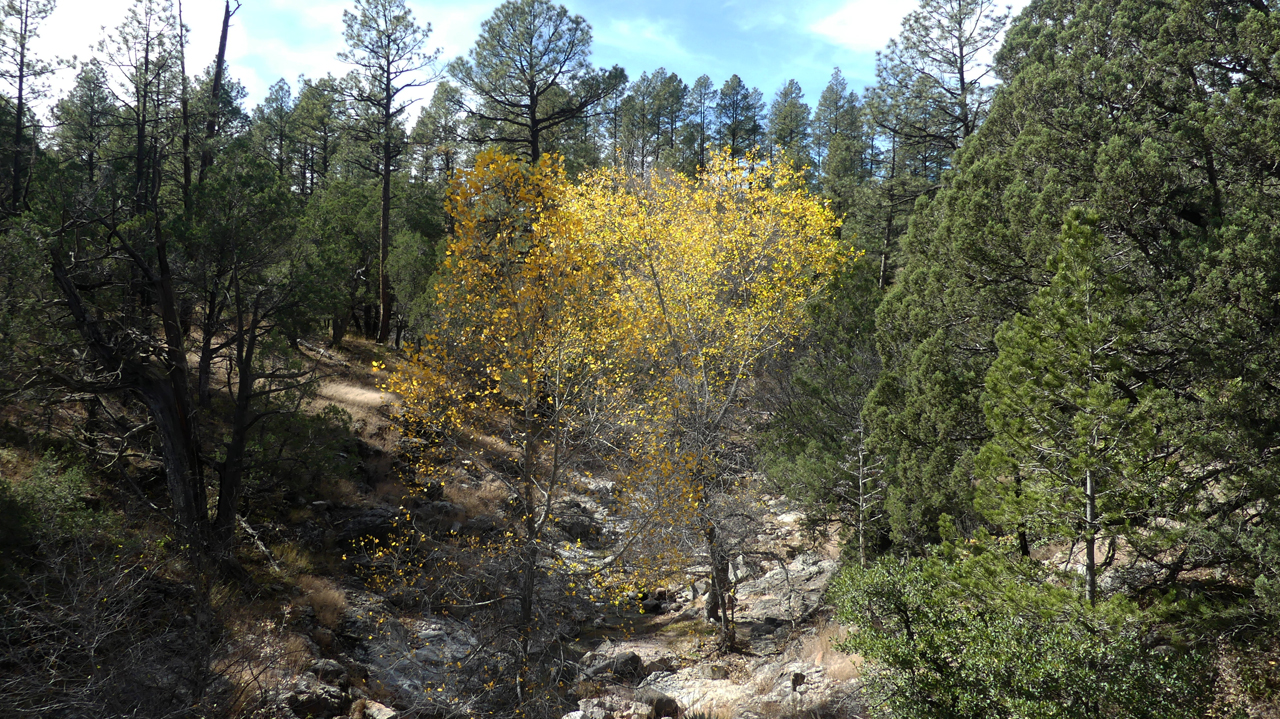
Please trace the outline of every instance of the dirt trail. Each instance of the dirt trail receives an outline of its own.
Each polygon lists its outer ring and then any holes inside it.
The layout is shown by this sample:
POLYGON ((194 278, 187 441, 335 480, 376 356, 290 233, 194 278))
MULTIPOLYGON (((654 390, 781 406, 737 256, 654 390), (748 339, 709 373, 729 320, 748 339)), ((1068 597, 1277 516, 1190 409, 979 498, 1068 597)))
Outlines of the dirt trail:
POLYGON ((311 406, 316 410, 328 404, 334 404, 349 413, 361 433, 374 436, 383 434, 390 423, 389 418, 391 407, 398 402, 398 397, 391 393, 381 391, 354 378, 332 377, 321 381, 317 391, 317 395, 311 406))
POLYGON ((318 390, 318 397, 343 407, 349 410, 356 409, 376 411, 380 406, 393 404, 397 398, 393 394, 369 388, 348 380, 339 380, 329 379, 322 382, 318 390))

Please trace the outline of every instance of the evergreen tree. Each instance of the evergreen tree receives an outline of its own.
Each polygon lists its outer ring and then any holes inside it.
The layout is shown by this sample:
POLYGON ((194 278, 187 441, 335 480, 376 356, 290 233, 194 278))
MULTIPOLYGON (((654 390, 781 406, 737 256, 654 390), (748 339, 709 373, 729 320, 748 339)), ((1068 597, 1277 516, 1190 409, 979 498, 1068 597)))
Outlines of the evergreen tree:
MULTIPOLYGON (((1006 80, 985 123, 963 144, 954 174, 916 216, 902 246, 906 263, 877 314, 877 342, 885 368, 864 412, 872 429, 873 447, 889 459, 889 508, 896 537, 927 542, 941 512, 962 518, 962 529, 984 521, 972 507, 978 449, 1009 427, 983 413, 984 384, 1001 349, 998 330, 1018 314, 1030 317, 1041 289, 1054 283, 1047 261, 1062 248, 1061 220, 1075 204, 1097 213, 1098 258, 1112 265, 1126 317, 1146 315, 1140 332, 1125 334, 1123 382, 1092 380, 1096 392, 1119 392, 1132 405, 1158 392, 1166 398, 1144 418, 1153 429, 1134 430, 1133 457, 1111 473, 1114 482, 1157 454, 1145 438, 1153 431, 1170 459, 1144 489, 1142 507, 1125 507, 1122 522, 1141 531, 1126 532, 1125 568, 1141 565, 1148 574, 1124 573, 1130 592, 1175 583, 1190 569, 1230 565, 1241 583, 1269 587, 1276 569, 1266 548, 1275 521, 1277 466, 1268 448, 1276 430, 1277 335, 1269 329, 1280 312, 1271 298, 1280 282, 1271 217, 1280 211, 1273 194, 1262 189, 1275 161, 1274 150, 1256 139, 1270 136, 1270 119, 1254 110, 1273 101, 1275 86, 1250 76, 1271 54, 1260 39, 1275 31, 1276 19, 1254 7, 1229 2, 1148 4, 1125 0, 1034 3, 1017 19, 998 58, 998 74, 1006 80), (1077 48, 1098 48, 1086 57, 1077 48)), ((1222 617, 1266 612, 1266 591, 1223 601, 1222 617)), ((1006 512, 995 518, 1007 532, 1033 523, 1006 512)), ((1099 402, 1083 419, 1117 413, 1099 402)), ((1023 335, 1043 344, 1046 329, 1023 335)))
POLYGON ((683 114, 686 119, 681 129, 680 138, 682 158, 678 165, 680 170, 690 177, 706 166, 708 145, 714 136, 715 122, 715 107, 717 95, 710 77, 704 74, 698 78, 690 88, 686 96, 683 114))
POLYGON ((941 162, 940 171, 963 140, 977 130, 988 110, 992 90, 982 84, 993 70, 987 60, 993 53, 1009 16, 999 12, 996 0, 923 0, 921 7, 904 17, 901 34, 877 58, 877 85, 874 91, 878 125, 908 146, 933 149, 941 162))
POLYGON ((654 117, 659 129, 659 136, 658 140, 660 161, 667 166, 673 166, 677 160, 676 152, 680 129, 686 120, 686 98, 689 93, 689 88, 677 74, 667 72, 660 67, 653 75, 658 84, 655 99, 654 117))
POLYGON ((38 36, 39 26, 54 10, 55 0, 6 0, 0 7, 0 53, 5 69, 0 74, 13 88, 12 100, 14 104, 7 147, 9 158, 9 193, 7 208, 10 213, 20 212, 25 206, 25 196, 29 186, 28 169, 35 153, 36 144, 28 131, 37 125, 29 106, 30 100, 44 97, 43 79, 56 70, 55 65, 36 57, 31 44, 38 36))
POLYGON ((385 343, 389 337, 393 307, 390 280, 386 267, 391 241, 392 176, 404 147, 403 114, 410 104, 399 98, 404 91, 426 85, 437 78, 432 68, 439 52, 427 52, 426 42, 431 30, 429 22, 424 29, 417 25, 403 0, 356 0, 356 12, 343 11, 344 34, 349 50, 339 54, 339 58, 357 68, 346 91, 359 110, 358 131, 370 148, 382 189, 379 243, 378 341, 385 343))
POLYGON ((93 187, 100 179, 101 167, 110 160, 107 150, 116 122, 117 108, 108 86, 105 70, 96 59, 91 59, 82 68, 71 91, 53 109, 57 126, 53 133, 53 141, 58 154, 84 174, 82 182, 93 187))
POLYGON ((276 168, 277 173, 284 176, 293 169, 294 131, 295 125, 293 114, 296 106, 289 84, 282 78, 271 86, 263 103, 253 110, 252 117, 256 149, 260 156, 276 168))
POLYGON ((1115 556, 1117 538, 1127 538, 1142 508, 1154 502, 1163 478, 1176 471, 1174 456, 1155 428, 1169 397, 1133 376, 1129 354, 1151 308, 1129 298, 1120 273, 1126 258, 1101 256, 1101 239, 1092 224, 1097 221, 1073 210, 1063 230, 1060 247, 1048 262, 1049 284, 1035 294, 1025 313, 1013 317, 995 336, 999 352, 987 375, 984 410, 992 437, 979 455, 979 470, 989 494, 987 516, 1005 527, 1018 528, 1025 553, 1028 533, 1036 540, 1069 538, 1073 546, 1083 539, 1086 595, 1090 604, 1098 603, 1098 540, 1104 536, 1110 542, 1104 566, 1115 556))
POLYGON ((547 131, 572 120, 593 114, 593 108, 626 82, 626 73, 617 65, 608 71, 590 67, 591 26, 580 16, 570 16, 565 8, 544 0, 507 0, 482 25, 481 36, 466 58, 457 58, 449 64, 448 72, 476 103, 464 106, 468 115, 475 121, 468 138, 475 142, 499 142, 524 146, 535 164, 544 151, 543 138, 547 131))
POLYGON ((814 111, 812 122, 811 145, 818 168, 818 177, 824 195, 833 202, 833 209, 842 217, 854 209, 858 190, 871 180, 870 145, 864 123, 862 107, 857 93, 848 89, 848 85, 839 68, 836 68, 814 111))
POLYGON ((734 157, 741 156, 758 145, 763 138, 763 128, 761 122, 764 105, 761 93, 758 89, 747 87, 736 74, 730 77, 721 88, 715 102, 715 130, 713 135, 719 146, 729 148, 734 157))
POLYGON ((787 162, 798 169, 808 167, 813 164, 809 149, 811 112, 810 108, 803 100, 803 92, 798 82, 793 79, 787 81, 777 94, 769 109, 767 130, 769 151, 774 160, 787 162))
POLYGON ((644 73, 632 84, 618 106, 620 135, 619 139, 625 167, 642 176, 656 164, 661 129, 660 122, 661 117, 658 111, 660 77, 655 74, 644 73))
POLYGON ((442 80, 435 88, 429 105, 421 110, 410 139, 416 149, 417 157, 415 164, 416 173, 428 179, 438 187, 444 188, 459 166, 464 155, 460 141, 462 117, 458 109, 461 101, 459 88, 442 80))
POLYGON ((298 154, 298 186, 303 194, 308 195, 316 191, 329 175, 335 159, 340 153, 344 134, 344 129, 341 114, 341 101, 336 81, 330 76, 316 80, 304 79, 291 117, 298 154))

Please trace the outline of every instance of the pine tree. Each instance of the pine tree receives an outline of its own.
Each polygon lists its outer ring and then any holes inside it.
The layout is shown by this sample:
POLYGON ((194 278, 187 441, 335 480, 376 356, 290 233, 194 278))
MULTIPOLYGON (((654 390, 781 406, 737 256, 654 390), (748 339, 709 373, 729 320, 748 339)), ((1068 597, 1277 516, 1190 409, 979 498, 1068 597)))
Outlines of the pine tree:
POLYGON ((690 177, 706 166, 707 154, 707 147, 714 136, 716 92, 709 76, 703 74, 695 82, 686 96, 683 112, 686 120, 681 130, 680 141, 682 152, 682 158, 678 165, 681 171, 690 177))
POLYGON ((84 182, 91 186, 99 182, 101 167, 109 160, 107 149, 116 121, 117 108, 108 86, 105 71, 97 59, 87 62, 78 74, 73 89, 54 107, 54 116, 57 122, 53 137, 57 151, 63 157, 73 161, 84 174, 84 182))
POLYGON ((570 16, 567 10, 546 0, 510 0, 498 7, 482 25, 480 37, 466 58, 457 58, 449 64, 448 72, 476 102, 465 106, 467 114, 475 120, 469 139, 475 142, 508 143, 524 147, 535 164, 544 152, 543 135, 561 124, 592 114, 595 106, 626 82, 626 74, 618 65, 608 70, 590 67, 591 26, 580 16, 570 16), (545 98, 557 89, 563 93, 559 98, 545 98))
POLYGON ((813 163, 809 148, 810 138, 810 108, 803 100, 803 92, 798 82, 793 79, 787 81, 774 98, 769 110, 767 120, 768 147, 775 160, 788 162, 797 169, 809 168, 813 163))
POLYGON ((437 78, 433 68, 439 52, 426 50, 426 43, 432 26, 419 27, 402 0, 356 0, 356 12, 343 11, 344 37, 349 49, 339 54, 341 60, 357 67, 345 92, 357 107, 360 121, 357 126, 369 146, 382 187, 378 266, 379 286, 378 297, 379 317, 377 341, 385 343, 389 338, 394 303, 386 265, 391 243, 392 176, 404 147, 403 115, 410 104, 400 98, 404 91, 429 84, 437 78))
POLYGON ((738 157, 759 145, 764 136, 761 122, 764 104, 760 90, 746 86, 736 73, 730 77, 721 88, 715 102, 715 130, 713 135, 719 146, 729 148, 732 155, 738 157))
POLYGON ((1119 272, 1127 258, 1104 257, 1095 219, 1073 210, 1063 229, 1060 246, 1048 263, 1049 284, 1034 295, 1025 313, 1014 316, 995 336, 1000 351, 987 374, 983 406, 992 438, 983 448, 977 464, 987 486, 986 516, 1004 526, 1031 534, 1033 539, 1084 541, 1086 596, 1091 605, 1098 602, 1098 538, 1109 539, 1108 557, 1114 557, 1116 540, 1129 534, 1138 509, 1152 502, 1163 478, 1173 471, 1174 457, 1155 429, 1169 394, 1135 378, 1130 353, 1151 308, 1132 300, 1119 272))
MULTIPOLYGON (((1127 0, 1098 0, 1089 3, 1049 2, 1033 5, 1013 24, 997 67, 1006 84, 997 94, 986 122, 966 140, 937 196, 918 210, 903 244, 904 266, 877 314, 877 342, 885 368, 866 408, 874 448, 889 459, 889 508, 896 537, 929 542, 939 514, 952 514, 964 530, 986 521, 972 506, 978 450, 995 436, 982 409, 985 382, 1000 351, 998 329, 1029 308, 1053 277, 1046 265, 1062 246, 1061 220, 1076 203, 1097 214, 1098 255, 1123 286, 1124 316, 1147 315, 1141 331, 1126 337, 1126 381, 1110 385, 1133 403, 1158 390, 1170 393, 1149 418, 1172 459, 1140 494, 1146 504, 1125 509, 1124 522, 1144 530, 1124 535, 1132 547, 1124 562, 1154 569, 1138 586, 1169 585, 1196 567, 1232 565, 1255 586, 1272 582, 1275 566, 1262 548, 1275 516, 1247 508, 1272 505, 1277 471, 1265 447, 1276 428, 1276 398, 1265 388, 1277 381, 1274 323, 1277 311, 1266 293, 1280 284, 1271 216, 1279 210, 1272 195, 1259 189, 1275 153, 1255 140, 1270 133, 1269 119, 1249 109, 1270 102, 1275 90, 1234 70, 1204 71, 1211 66, 1251 67, 1268 53, 1258 41, 1277 21, 1252 7, 1178 2, 1159 8, 1127 0), (1157 88, 1142 81, 1154 75, 1164 78, 1157 88), (1076 51, 1086 46, 1100 49, 1087 58, 1076 51)), ((1260 611, 1262 594, 1242 600, 1241 612, 1260 611)), ((1011 513, 998 518, 1004 531, 1015 532, 1020 521, 1011 513)), ((1149 445, 1136 442, 1134 452, 1143 457, 1149 445)))
POLYGON ((282 78, 271 86, 264 101, 251 113, 257 149, 261 156, 276 168, 277 173, 283 176, 293 171, 293 159, 295 124, 293 115, 296 105, 289 84, 282 78))
POLYGON ((291 117, 295 130, 295 140, 299 152, 298 186, 305 196, 316 191, 329 175, 335 158, 339 155, 344 135, 344 124, 340 115, 342 105, 336 80, 329 76, 318 80, 304 79, 291 117))
POLYGON ((819 168, 818 179, 825 196, 832 201, 835 212, 842 217, 855 210, 859 190, 870 181, 872 176, 871 147, 863 116, 863 110, 857 93, 848 89, 848 85, 839 68, 835 68, 828 84, 821 94, 812 119, 812 149, 819 168))

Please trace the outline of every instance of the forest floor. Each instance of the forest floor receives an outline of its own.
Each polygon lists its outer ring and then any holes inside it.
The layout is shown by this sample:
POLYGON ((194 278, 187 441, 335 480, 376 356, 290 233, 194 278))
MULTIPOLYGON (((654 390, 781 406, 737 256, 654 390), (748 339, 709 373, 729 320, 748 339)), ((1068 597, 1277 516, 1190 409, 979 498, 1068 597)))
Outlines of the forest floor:
MULTIPOLYGON (((660 590, 661 601, 649 600, 646 612, 637 606, 597 604, 597 616, 584 618, 571 673, 579 676, 569 698, 580 703, 573 717, 628 717, 628 703, 638 689, 661 692, 675 699, 683 710, 729 719, 796 717, 852 717, 862 715, 856 692, 860 663, 834 647, 845 630, 833 621, 831 609, 822 602, 826 584, 837 568, 838 544, 833 536, 815 537, 801 531, 802 515, 782 496, 761 496, 757 543, 776 558, 739 567, 735 619, 739 651, 726 653, 714 651, 717 625, 706 620, 703 595, 707 583, 696 573, 685 583, 660 590)), ((377 638, 347 652, 348 656, 381 656, 359 672, 377 679, 384 691, 373 695, 402 710, 423 710, 412 694, 434 682, 451 693, 450 700, 434 703, 435 710, 457 710, 471 702, 460 684, 449 679, 445 664, 466 658, 487 632, 472 619, 444 618, 418 608, 400 608, 385 602, 350 577, 335 577, 337 588, 350 587, 347 607, 362 607, 366 616, 382 615, 410 631, 373 634, 377 638), (429 635, 449 638, 434 651, 418 637, 429 635)), ((399 438, 390 417, 398 398, 377 388, 377 376, 367 370, 375 360, 395 364, 395 353, 354 341, 342 353, 328 353, 329 375, 321 381, 312 408, 331 403, 350 413, 356 433, 385 452, 395 453, 399 438)), ((497 519, 471 515, 493 510, 495 503, 486 505, 466 496, 468 487, 446 487, 446 498, 459 499, 459 523, 497 519)), ((598 496, 574 496, 563 501, 599 507, 598 496)), ((590 519, 603 526, 610 521, 603 512, 590 519)), ((380 477, 369 484, 385 486, 393 477, 380 477)))
MULTIPOLYGON (((33 651, 70 657, 90 645, 114 658, 88 678, 36 672, 25 661, 0 662, 0 678, 19 702, 69 701, 95 707, 95 715, 175 716, 196 706, 201 717, 400 719, 463 716, 508 716, 517 704, 525 717, 601 719, 650 716, 632 699, 661 693, 685 710, 726 719, 846 718, 862 715, 857 696, 859 662, 834 648, 843 634, 823 600, 823 589, 837 566, 835 540, 801 532, 801 516, 787 500, 756 487, 755 560, 737 564, 736 651, 717 652, 718 626, 705 618, 706 567, 675 575, 667 585, 617 602, 566 599, 550 584, 543 599, 566 619, 544 634, 538 649, 512 653, 510 616, 438 603, 442 587, 460 591, 507 586, 510 566, 502 564, 502 529, 509 524, 509 491, 483 459, 454 459, 442 485, 423 483, 392 418, 397 397, 379 389, 374 361, 394 367, 401 354, 357 338, 338 351, 304 343, 323 373, 302 417, 288 418, 260 440, 263 457, 284 446, 283 474, 256 476, 246 485, 237 557, 247 577, 215 581, 202 600, 187 557, 174 546, 162 470, 145 441, 125 447, 106 469, 76 469, 75 451, 87 441, 78 432, 96 412, 128 426, 146 426, 144 409, 125 398, 104 398, 97 410, 84 399, 41 407, 7 407, 0 417, 0 476, 19 489, 27 481, 48 484, 46 509, 88 531, 82 536, 47 534, 24 568, 33 583, 68 580, 65 594, 15 592, 1 596, 29 618, 33 651), (520 665, 560 679, 544 682, 542 698, 513 700, 520 665), (70 615, 86 626, 102 626, 101 635, 61 631, 70 615), (113 601, 84 601, 94 590, 113 601), (54 485, 87 476, 86 485, 54 485)), ((561 499, 605 554, 615 550, 612 483, 574 481, 561 499)), ((480 437, 477 450, 498 461, 513 450, 497 437, 480 437)), ((226 428, 205 427, 211 443, 226 428)))

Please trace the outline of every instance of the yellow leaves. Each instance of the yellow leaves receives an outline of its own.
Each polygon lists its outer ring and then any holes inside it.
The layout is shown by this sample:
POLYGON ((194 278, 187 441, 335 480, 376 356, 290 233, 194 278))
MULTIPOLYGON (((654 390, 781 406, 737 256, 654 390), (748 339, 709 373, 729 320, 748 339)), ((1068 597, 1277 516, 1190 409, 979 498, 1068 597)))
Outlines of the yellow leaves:
MULTIPOLYGON (((432 328, 413 360, 389 374, 382 388, 400 394, 403 425, 474 437, 474 429, 500 416, 536 424, 570 453, 593 449, 623 489, 637 516, 652 517, 655 536, 644 544, 656 556, 677 557, 682 550, 674 534, 664 534, 660 523, 697 522, 708 512, 707 478, 716 477, 724 430, 751 393, 757 360, 788 345, 805 321, 804 307, 835 263, 837 222, 825 204, 805 191, 801 175, 792 168, 717 154, 699 179, 656 173, 644 179, 605 169, 570 187, 559 164, 547 157, 534 167, 493 150, 477 155, 474 170, 457 174, 447 202, 454 224, 436 290, 432 328)), ((653 573, 665 571, 663 561, 653 561, 653 573)), ((521 541, 508 531, 506 541, 521 541)))

